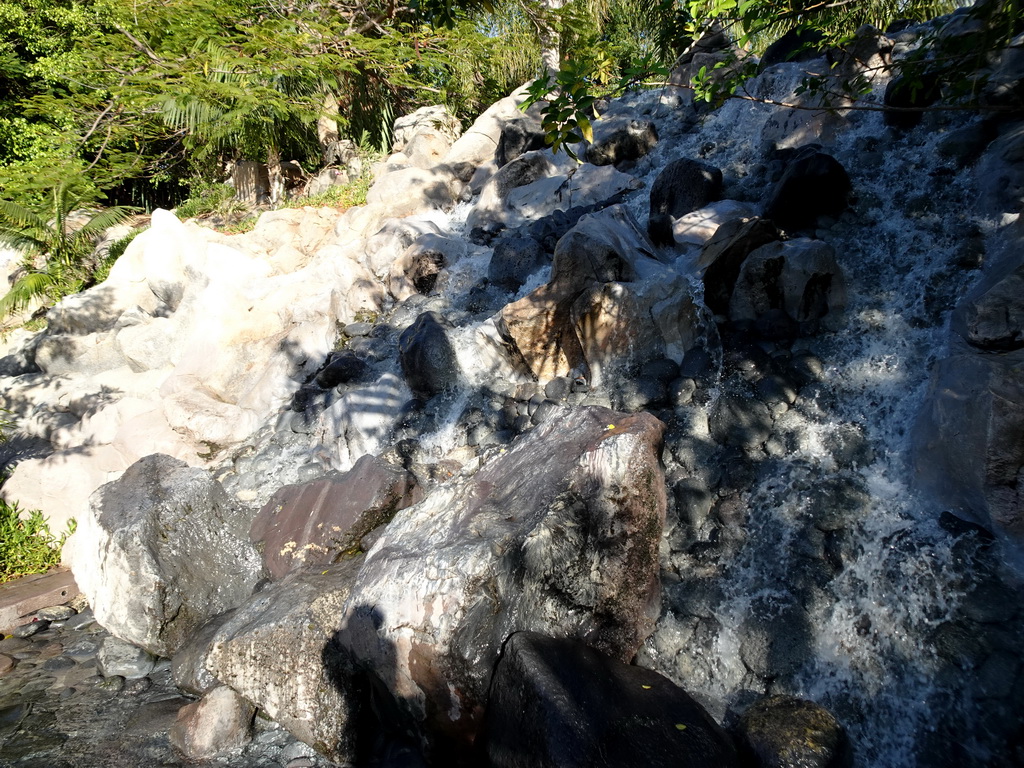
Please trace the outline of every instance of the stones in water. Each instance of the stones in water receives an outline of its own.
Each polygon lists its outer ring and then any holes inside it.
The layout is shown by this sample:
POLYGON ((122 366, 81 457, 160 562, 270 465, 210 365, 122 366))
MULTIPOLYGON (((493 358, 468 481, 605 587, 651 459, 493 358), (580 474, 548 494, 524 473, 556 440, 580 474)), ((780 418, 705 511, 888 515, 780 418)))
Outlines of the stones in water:
POLYGON ((171 743, 190 763, 210 760, 223 754, 242 748, 250 741, 255 708, 230 687, 221 685, 211 690, 198 701, 182 707, 169 734, 171 743))
POLYGON ((318 372, 315 378, 315 383, 323 389, 327 389, 359 380, 366 372, 367 366, 364 360, 354 353, 347 351, 341 351, 333 355, 325 367, 318 372))
POLYGON ((648 154, 658 142, 657 130, 651 121, 622 117, 598 121, 594 126, 594 141, 586 150, 586 161, 596 166, 612 165, 627 161, 636 160, 648 154))
POLYGON ((757 702, 744 713, 736 729, 737 744, 744 759, 762 768, 846 768, 852 758, 844 729, 829 711, 813 702, 786 696, 773 696, 757 702))
POLYGON ((535 238, 514 236, 500 238, 495 242, 487 273, 488 281, 508 291, 516 291, 530 275, 549 262, 549 257, 539 242, 535 238))
POLYGON ((107 678, 116 676, 126 679, 134 679, 146 677, 153 669, 155 664, 154 656, 143 649, 111 635, 105 638, 99 648, 97 655, 97 660, 100 672, 107 678))
POLYGON ((771 221, 761 218, 737 219, 723 223, 702 249, 698 266, 703 268, 704 298, 706 306, 715 314, 726 315, 740 269, 747 256, 757 248, 780 239, 781 234, 771 221))
POLYGON ((490 768, 524 768, 536 766, 624 768, 678 765, 690 768, 733 768, 739 764, 731 739, 692 697, 660 674, 613 659, 576 640, 550 637, 534 632, 518 632, 509 637, 495 671, 480 741, 490 768))

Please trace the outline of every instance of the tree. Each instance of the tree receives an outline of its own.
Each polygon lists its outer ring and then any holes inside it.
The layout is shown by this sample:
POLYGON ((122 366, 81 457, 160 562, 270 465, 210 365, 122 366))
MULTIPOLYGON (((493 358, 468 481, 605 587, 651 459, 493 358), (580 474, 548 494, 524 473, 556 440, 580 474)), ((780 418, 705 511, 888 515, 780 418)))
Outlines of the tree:
POLYGON ((0 299, 0 319, 26 308, 37 298, 55 300, 82 289, 89 276, 85 261, 92 251, 97 239, 109 228, 123 222, 135 212, 128 207, 113 207, 92 215, 82 224, 73 224, 69 218, 80 200, 72 194, 70 184, 62 183, 52 191, 52 219, 47 219, 20 205, 7 201, 0 201, 0 244, 42 258, 41 267, 32 267, 16 281, 7 294, 0 299))

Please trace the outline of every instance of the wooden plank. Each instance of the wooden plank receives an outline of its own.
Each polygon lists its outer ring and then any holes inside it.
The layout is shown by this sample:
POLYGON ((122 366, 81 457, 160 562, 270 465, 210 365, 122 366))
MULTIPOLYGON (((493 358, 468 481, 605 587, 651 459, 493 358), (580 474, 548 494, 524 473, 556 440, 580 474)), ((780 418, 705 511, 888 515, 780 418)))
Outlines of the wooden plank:
POLYGON ((44 607, 65 604, 80 593, 70 570, 60 569, 43 574, 30 576, 0 585, 0 633, 7 633, 24 622, 22 618, 44 607))

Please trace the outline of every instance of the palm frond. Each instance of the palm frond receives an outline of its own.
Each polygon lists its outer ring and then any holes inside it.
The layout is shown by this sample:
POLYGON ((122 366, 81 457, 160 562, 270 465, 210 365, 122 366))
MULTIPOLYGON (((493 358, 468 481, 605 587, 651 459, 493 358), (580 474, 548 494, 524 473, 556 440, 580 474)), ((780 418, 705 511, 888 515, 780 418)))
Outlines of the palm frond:
POLYGON ((9 227, 19 230, 44 231, 48 228, 45 220, 34 212, 22 206, 10 201, 0 200, 0 217, 7 222, 9 227))
POLYGON ((0 319, 4 318, 29 306, 33 300, 46 296, 49 290, 56 284, 56 280, 50 274, 43 272, 30 272, 17 279, 7 294, 0 298, 0 319))

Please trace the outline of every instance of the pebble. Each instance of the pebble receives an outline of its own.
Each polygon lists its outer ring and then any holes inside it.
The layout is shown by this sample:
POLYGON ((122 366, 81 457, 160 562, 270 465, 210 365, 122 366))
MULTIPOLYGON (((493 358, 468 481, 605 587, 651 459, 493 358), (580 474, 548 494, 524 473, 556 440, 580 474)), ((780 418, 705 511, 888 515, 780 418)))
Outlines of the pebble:
POLYGON ((77 613, 71 606, 64 605, 43 608, 35 614, 41 620, 45 620, 51 622, 62 622, 68 620, 77 613))
POLYGON ((84 629, 95 624, 95 618, 91 610, 85 612, 81 612, 71 617, 65 622, 64 627, 71 630, 84 629))
POLYGON ((61 671, 70 669, 74 667, 76 663, 74 660, 66 656, 58 656, 47 660, 46 660, 42 666, 46 671, 61 671))
POLYGON ((31 637, 36 634, 49 627, 50 622, 43 620, 33 620, 14 629, 12 633, 13 637, 24 639, 31 637))
POLYGON ((9 656, 0 654, 0 677, 4 676, 12 670, 16 665, 16 661, 9 656))
POLYGON ((22 650, 31 646, 31 642, 27 640, 19 638, 16 638, 12 636, 0 640, 0 652, 5 653, 11 653, 22 650))

